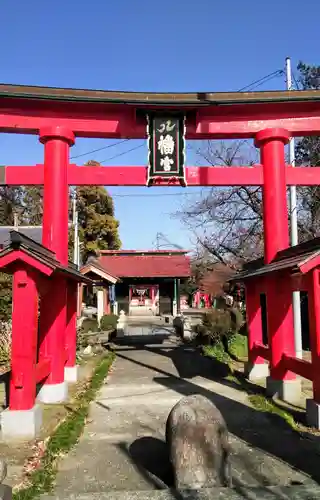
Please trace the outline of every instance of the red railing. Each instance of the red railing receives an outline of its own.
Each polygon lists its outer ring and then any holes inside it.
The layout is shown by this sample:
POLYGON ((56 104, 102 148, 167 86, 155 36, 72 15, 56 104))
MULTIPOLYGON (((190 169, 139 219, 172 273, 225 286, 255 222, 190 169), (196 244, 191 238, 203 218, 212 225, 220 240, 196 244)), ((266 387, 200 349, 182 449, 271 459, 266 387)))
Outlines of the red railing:
POLYGON ((312 363, 286 354, 283 354, 282 358, 286 369, 302 377, 312 381, 313 380, 312 363))
POLYGON ((268 361, 270 360, 270 350, 269 346, 255 342, 252 351, 254 356, 256 357, 260 357, 268 361))

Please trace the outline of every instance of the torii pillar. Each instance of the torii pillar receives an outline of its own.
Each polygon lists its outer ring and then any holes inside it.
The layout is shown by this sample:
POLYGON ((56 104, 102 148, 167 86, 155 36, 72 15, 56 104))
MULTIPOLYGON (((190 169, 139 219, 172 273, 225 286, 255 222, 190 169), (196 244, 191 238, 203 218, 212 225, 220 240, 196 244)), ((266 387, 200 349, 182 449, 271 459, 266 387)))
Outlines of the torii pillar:
MULTIPOLYGON (((57 260, 63 265, 68 267, 68 224, 69 202, 68 176, 69 156, 69 149, 74 143, 74 135, 72 131, 62 126, 56 126, 46 127, 40 130, 40 141, 44 146, 44 203, 42 244, 55 253, 57 260)), ((65 378, 65 367, 68 360, 74 361, 68 352, 70 344, 66 336, 73 326, 69 323, 76 321, 73 312, 68 315, 67 306, 69 299, 67 281, 61 277, 52 279, 48 292, 41 298, 40 333, 39 357, 51 358, 52 370, 39 392, 38 400, 45 403, 54 403, 66 401, 68 394, 68 387, 65 378)), ((71 298, 77 301, 73 293, 71 298)), ((77 307, 75 302, 73 309, 77 307)), ((74 335, 76 334, 74 324, 74 335)))
MULTIPOLYGON (((289 247, 289 232, 287 202, 287 191, 285 171, 285 154, 284 147, 289 141, 289 131, 279 128, 261 130, 256 136, 255 141, 256 146, 260 148, 263 171, 263 212, 264 234, 264 256, 265 264, 269 264, 276 256, 278 252, 289 247)), ((286 370, 282 358, 283 353, 295 357, 294 331, 292 301, 292 291, 290 287, 279 278, 266 278, 268 342, 270 351, 270 357, 269 361, 270 375, 267 379, 267 393, 271 396, 277 396, 281 399, 293 402, 298 398, 301 390, 300 382, 294 373, 286 370)))

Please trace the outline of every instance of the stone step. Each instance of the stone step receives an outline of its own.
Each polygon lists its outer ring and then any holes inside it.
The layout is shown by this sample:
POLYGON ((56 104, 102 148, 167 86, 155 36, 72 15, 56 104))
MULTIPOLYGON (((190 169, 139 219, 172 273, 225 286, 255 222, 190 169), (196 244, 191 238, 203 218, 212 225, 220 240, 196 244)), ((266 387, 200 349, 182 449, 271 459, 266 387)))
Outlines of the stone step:
POLYGON ((306 485, 293 485, 295 486, 259 487, 238 486, 233 488, 218 488, 220 487, 190 491, 183 491, 179 492, 167 489, 163 490, 119 491, 109 491, 82 493, 75 495, 68 495, 64 496, 60 495, 41 495, 40 498, 49 500, 147 500, 213 500, 217 499, 222 500, 238 500, 245 499, 268 500, 308 500, 314 500, 320 498, 320 486, 306 485))

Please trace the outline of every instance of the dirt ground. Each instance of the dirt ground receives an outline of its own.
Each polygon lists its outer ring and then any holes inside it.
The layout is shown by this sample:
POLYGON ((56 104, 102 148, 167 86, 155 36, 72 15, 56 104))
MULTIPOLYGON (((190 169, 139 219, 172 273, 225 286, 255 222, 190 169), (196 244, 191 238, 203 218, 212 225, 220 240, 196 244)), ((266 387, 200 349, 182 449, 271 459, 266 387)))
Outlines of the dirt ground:
MULTIPOLYGON (((43 443, 50 435, 57 426, 65 418, 69 411, 77 394, 82 390, 87 381, 90 377, 97 363, 98 357, 92 357, 82 363, 79 370, 80 378, 79 383, 69 386, 69 398, 68 403, 52 405, 42 405, 43 411, 43 424, 41 432, 38 439, 28 441, 21 443, 21 441, 17 442, 12 441, 7 443, 0 441, 0 459, 4 459, 7 463, 8 467, 8 475, 4 482, 13 487, 18 486, 25 478, 25 472, 40 455, 43 448, 43 443)), ((0 384, 0 399, 5 406, 6 394, 6 385, 3 381, 0 384)))

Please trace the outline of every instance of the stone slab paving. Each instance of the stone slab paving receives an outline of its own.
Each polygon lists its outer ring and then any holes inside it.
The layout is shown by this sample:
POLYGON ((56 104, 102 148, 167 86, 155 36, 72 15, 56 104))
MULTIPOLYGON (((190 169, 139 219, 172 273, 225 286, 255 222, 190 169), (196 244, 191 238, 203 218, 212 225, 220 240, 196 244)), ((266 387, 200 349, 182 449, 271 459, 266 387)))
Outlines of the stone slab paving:
POLYGON ((164 440, 165 424, 170 409, 184 394, 201 393, 211 398, 223 413, 229 429, 232 448, 232 466, 235 485, 247 485, 265 487, 269 485, 314 484, 320 480, 320 458, 309 440, 302 439, 280 420, 276 422, 263 413, 257 411, 250 406, 246 393, 220 380, 213 380, 213 366, 210 360, 201 357, 190 348, 176 346, 167 341, 161 345, 122 346, 117 348, 117 359, 95 402, 91 405, 90 420, 79 443, 70 454, 61 460, 54 495, 64 498, 68 496, 113 491, 145 491, 158 489, 172 481, 164 440))
MULTIPOLYGON (((273 487, 266 488, 258 487, 242 487, 230 489, 231 488, 216 488, 177 492, 173 490, 125 491, 113 491, 75 495, 70 495, 69 500, 241 500, 245 499, 249 500, 314 500, 319 498, 320 491, 320 487, 305 486, 273 487)), ((61 499, 57 496, 45 496, 43 495, 39 498, 57 500, 61 499)))

